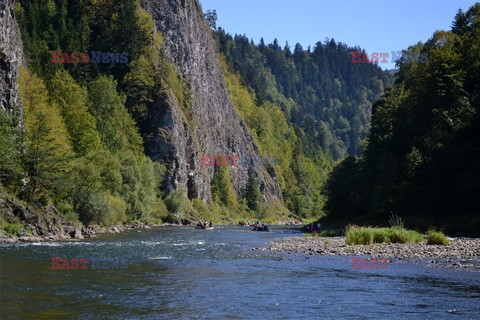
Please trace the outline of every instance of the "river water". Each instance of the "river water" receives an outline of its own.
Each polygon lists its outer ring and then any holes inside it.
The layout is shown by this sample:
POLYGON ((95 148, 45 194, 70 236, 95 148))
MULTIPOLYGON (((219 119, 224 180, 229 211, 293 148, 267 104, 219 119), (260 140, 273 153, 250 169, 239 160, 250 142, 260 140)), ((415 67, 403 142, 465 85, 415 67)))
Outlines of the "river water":
POLYGON ((267 233, 250 231, 248 227, 218 227, 214 230, 196 230, 190 227, 167 227, 130 231, 83 241, 71 242, 0 244, 0 319, 267 319, 480 319, 480 275, 476 273, 430 268, 416 264, 389 264, 388 269, 351 270, 351 257, 321 257, 250 250, 256 247, 265 247, 274 239, 300 235, 296 231, 278 227, 267 233), (51 257, 87 259, 94 257, 108 259, 128 259, 128 268, 109 270, 52 270, 51 257))

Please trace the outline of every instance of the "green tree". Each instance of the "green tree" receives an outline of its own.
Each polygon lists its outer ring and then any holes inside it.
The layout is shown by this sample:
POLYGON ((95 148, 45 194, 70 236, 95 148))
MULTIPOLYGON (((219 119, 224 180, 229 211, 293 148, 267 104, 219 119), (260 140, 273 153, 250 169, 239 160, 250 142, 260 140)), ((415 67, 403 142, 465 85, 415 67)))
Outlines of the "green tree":
POLYGON ((25 193, 26 200, 32 200, 35 195, 44 199, 56 193, 60 195, 68 188, 68 182, 64 180, 64 174, 67 169, 66 157, 56 155, 56 146, 53 139, 50 137, 51 129, 49 128, 46 116, 42 112, 36 113, 36 121, 27 133, 27 151, 24 157, 25 168, 28 175, 28 184, 25 193))
POLYGON ((0 184, 7 186, 18 186, 22 176, 22 162, 21 160, 23 145, 22 146, 23 138, 18 119, 13 113, 0 111, 0 184))
POLYGON ((26 171, 28 175, 28 185, 25 191, 26 199, 32 199, 35 195, 46 199, 53 194, 58 198, 68 191, 68 182, 65 178, 65 173, 69 171, 68 161, 72 154, 70 139, 58 106, 54 103, 49 103, 47 90, 41 78, 22 68, 20 69, 19 90, 23 105, 25 125, 25 136, 26 152, 24 160, 26 171))
POLYGON ((212 30, 216 30, 217 29, 216 24, 217 18, 217 14, 216 10, 207 10, 207 11, 204 15, 206 21, 208 22, 209 26, 212 30))
POLYGON ((55 145, 55 154, 61 156, 70 155, 72 152, 71 141, 62 116, 57 103, 49 103, 48 98, 48 91, 42 79, 26 69, 20 68, 19 91, 22 101, 24 114, 26 137, 26 141, 28 144, 28 139, 34 136, 31 132, 38 130, 37 121, 41 113, 45 125, 48 129, 48 137, 44 137, 55 145))
MULTIPOLYGON (((211 189, 212 197, 214 201, 225 206, 230 209, 235 209, 237 206, 237 197, 233 188, 230 177, 229 166, 215 166, 214 175, 211 184, 211 189)), ((218 157, 221 158, 221 156, 218 157)))
POLYGON ((249 167, 248 174, 248 180, 246 185, 243 191, 243 198, 245 198, 248 208, 254 211, 259 211, 263 202, 263 198, 258 185, 255 178, 255 173, 253 169, 249 167))
POLYGON ((68 131, 72 141, 74 151, 80 155, 84 155, 90 152, 97 150, 101 144, 100 137, 96 129, 96 120, 88 111, 87 103, 88 97, 86 88, 79 86, 66 70, 58 70, 51 81, 50 88, 50 96, 60 107, 68 131))
POLYGON ((138 155, 142 153, 142 140, 135 123, 125 108, 125 96, 119 94, 116 89, 118 83, 110 76, 100 76, 90 84, 89 96, 90 102, 89 111, 97 119, 97 127, 100 133, 102 144, 109 150, 113 152, 132 150, 138 155))
POLYGON ((138 60, 133 61, 130 65, 131 70, 125 77, 123 81, 127 96, 127 100, 126 102, 129 107, 129 111, 137 121, 141 121, 146 118, 148 109, 154 101, 155 87, 158 83, 156 80, 156 71, 153 65, 146 55, 141 55, 138 60))
POLYGON ((172 220, 176 219, 177 221, 183 219, 190 206, 189 201, 183 188, 180 188, 176 190, 169 193, 165 200, 165 204, 168 210, 173 217, 167 220, 172 220))

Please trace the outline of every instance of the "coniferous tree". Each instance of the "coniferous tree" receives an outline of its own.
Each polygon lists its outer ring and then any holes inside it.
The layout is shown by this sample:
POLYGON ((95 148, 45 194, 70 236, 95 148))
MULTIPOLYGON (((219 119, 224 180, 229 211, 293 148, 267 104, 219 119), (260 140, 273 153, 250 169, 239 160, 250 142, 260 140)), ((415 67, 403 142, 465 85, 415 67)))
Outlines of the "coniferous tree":
MULTIPOLYGON (((232 185, 230 178, 229 166, 215 166, 214 175, 211 184, 211 189, 212 197, 214 201, 225 206, 230 209, 235 209, 237 205, 237 198, 232 185)), ((221 156, 218 157, 221 158, 221 156)))
POLYGON ((261 193, 259 189, 258 183, 256 182, 255 175, 253 169, 249 168, 248 173, 248 180, 246 185, 243 191, 243 198, 245 198, 248 208, 254 211, 258 211, 263 203, 263 198, 261 193))
POLYGON ((12 113, 0 111, 0 184, 5 185, 3 186, 18 188, 23 175, 22 170, 22 163, 21 159, 23 147, 23 136, 19 124, 18 117, 12 113))

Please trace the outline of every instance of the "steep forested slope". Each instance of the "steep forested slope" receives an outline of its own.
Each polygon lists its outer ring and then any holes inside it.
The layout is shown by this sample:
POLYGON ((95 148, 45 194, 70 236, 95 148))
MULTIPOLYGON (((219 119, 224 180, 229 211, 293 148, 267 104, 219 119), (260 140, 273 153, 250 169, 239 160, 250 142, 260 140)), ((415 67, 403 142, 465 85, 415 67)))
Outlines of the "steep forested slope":
POLYGON ((340 226, 350 223, 386 224, 390 213, 401 215, 410 227, 426 228, 436 226, 458 234, 478 234, 480 227, 480 73, 480 4, 476 4, 465 13, 460 11, 455 18, 451 31, 437 31, 424 45, 420 44, 409 48, 410 53, 423 53, 428 55, 428 63, 402 63, 395 84, 374 106, 371 132, 367 149, 360 159, 348 158, 335 168, 329 179, 326 189, 328 200, 326 204, 328 215, 324 220, 327 224, 340 226))

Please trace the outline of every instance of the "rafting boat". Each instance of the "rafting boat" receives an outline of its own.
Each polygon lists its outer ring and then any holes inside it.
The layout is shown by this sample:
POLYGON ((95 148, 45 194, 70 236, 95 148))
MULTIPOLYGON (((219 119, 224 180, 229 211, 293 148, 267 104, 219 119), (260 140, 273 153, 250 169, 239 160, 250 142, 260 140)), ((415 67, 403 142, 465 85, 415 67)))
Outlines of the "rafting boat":
POLYGON ((265 224, 265 225, 261 226, 263 225, 254 225, 252 231, 258 231, 269 232, 270 230, 269 231, 269 226, 265 224))
POLYGON ((212 230, 214 229, 214 226, 208 226, 207 224, 207 226, 196 224, 198 225, 194 228, 197 229, 212 230))

